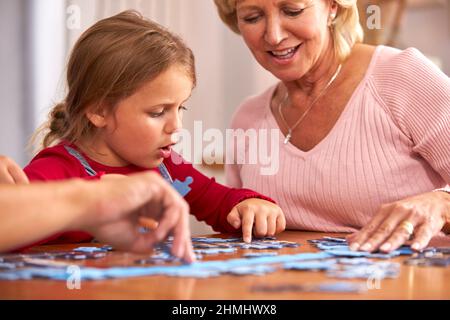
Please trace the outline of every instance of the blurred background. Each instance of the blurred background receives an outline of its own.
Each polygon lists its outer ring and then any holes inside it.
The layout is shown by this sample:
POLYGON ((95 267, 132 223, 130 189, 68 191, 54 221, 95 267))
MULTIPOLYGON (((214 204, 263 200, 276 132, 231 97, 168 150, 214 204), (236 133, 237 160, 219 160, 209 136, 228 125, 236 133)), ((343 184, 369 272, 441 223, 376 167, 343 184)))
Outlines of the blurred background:
MULTIPOLYGON (((194 121, 202 121, 203 129, 216 128, 223 131, 227 128, 234 110, 245 97, 258 93, 276 81, 272 76, 256 64, 241 39, 222 24, 217 14, 212 0, 0 0, 0 38, 2 43, 0 53, 0 154, 8 155, 24 167, 33 155, 26 148, 30 136, 41 123, 46 120, 47 114, 55 103, 63 99, 65 91, 65 67, 71 48, 81 33, 96 21, 127 9, 136 9, 145 16, 156 21, 182 36, 196 55, 198 84, 189 103, 189 111, 185 113, 184 128, 193 130, 194 121)), ((361 21, 366 35, 365 42, 373 44, 384 44, 399 48, 416 47, 427 56, 449 76, 450 72, 450 0, 359 0, 361 21)), ((219 165, 203 165, 196 166, 206 174, 216 176, 218 181, 224 182, 223 168, 219 165)), ((211 228, 192 219, 193 234, 212 233, 211 228)), ((191 160, 201 160, 203 156, 199 150, 191 160)))

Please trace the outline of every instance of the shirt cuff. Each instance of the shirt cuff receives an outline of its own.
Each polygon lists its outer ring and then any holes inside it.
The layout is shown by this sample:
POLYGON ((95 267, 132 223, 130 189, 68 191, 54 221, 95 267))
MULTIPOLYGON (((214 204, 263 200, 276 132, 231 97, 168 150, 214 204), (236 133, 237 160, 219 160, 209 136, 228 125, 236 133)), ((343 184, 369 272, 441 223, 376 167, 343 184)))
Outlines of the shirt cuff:
POLYGON ((450 185, 447 185, 447 186, 433 190, 433 192, 440 192, 438 191, 449 193, 450 195, 450 185))

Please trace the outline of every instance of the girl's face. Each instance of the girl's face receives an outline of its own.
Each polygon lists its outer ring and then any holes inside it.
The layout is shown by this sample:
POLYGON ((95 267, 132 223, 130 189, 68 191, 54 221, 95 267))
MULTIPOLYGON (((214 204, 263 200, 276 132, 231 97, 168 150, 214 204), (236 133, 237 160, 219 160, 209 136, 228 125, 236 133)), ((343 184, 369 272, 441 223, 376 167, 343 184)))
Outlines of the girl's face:
POLYGON ((170 156, 171 146, 175 143, 173 134, 182 127, 182 112, 186 109, 183 105, 191 95, 193 84, 185 69, 175 64, 152 80, 146 83, 132 95, 118 103, 114 112, 109 113, 104 116, 104 124, 100 129, 101 143, 94 143, 96 150, 107 156, 101 158, 103 163, 113 166, 125 166, 131 164, 146 168, 155 168, 166 158, 170 156))
POLYGON ((282 81, 294 81, 302 77, 315 66, 319 64, 321 59, 330 48, 330 35, 328 25, 330 15, 336 13, 337 5, 329 5, 329 0, 238 0, 236 8, 237 12, 238 26, 245 42, 260 65, 282 81))

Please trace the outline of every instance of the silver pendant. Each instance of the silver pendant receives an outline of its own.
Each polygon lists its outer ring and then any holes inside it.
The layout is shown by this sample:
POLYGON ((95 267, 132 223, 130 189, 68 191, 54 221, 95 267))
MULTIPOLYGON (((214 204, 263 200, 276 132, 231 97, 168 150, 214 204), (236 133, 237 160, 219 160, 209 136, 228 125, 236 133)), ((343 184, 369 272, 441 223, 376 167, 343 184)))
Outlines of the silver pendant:
POLYGON ((286 137, 285 136, 284 143, 285 145, 290 141, 291 137, 291 133, 289 132, 286 137))

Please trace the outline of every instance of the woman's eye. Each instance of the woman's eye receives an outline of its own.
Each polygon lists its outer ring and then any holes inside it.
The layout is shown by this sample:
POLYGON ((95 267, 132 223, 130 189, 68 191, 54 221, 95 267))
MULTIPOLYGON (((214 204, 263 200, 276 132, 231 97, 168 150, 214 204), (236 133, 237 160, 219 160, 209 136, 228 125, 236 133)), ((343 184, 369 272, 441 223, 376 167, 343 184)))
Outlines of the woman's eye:
POLYGON ((285 9, 283 10, 286 15, 290 17, 295 17, 300 15, 304 10, 305 9, 299 9, 295 10, 291 9, 285 9))
POLYGON ((188 110, 187 107, 183 106, 180 106, 179 109, 179 111, 187 111, 188 110))
POLYGON ((242 19, 245 23, 250 23, 248 24, 256 23, 259 19, 259 14, 258 16, 254 16, 246 17, 242 19))

